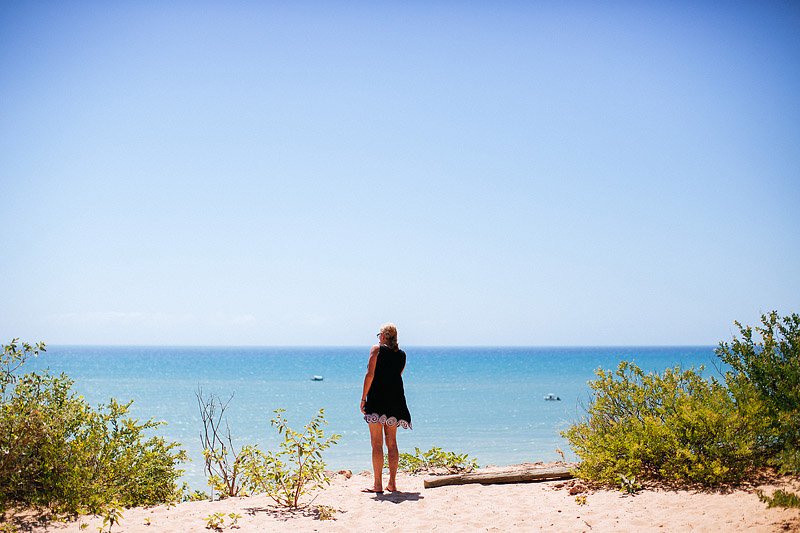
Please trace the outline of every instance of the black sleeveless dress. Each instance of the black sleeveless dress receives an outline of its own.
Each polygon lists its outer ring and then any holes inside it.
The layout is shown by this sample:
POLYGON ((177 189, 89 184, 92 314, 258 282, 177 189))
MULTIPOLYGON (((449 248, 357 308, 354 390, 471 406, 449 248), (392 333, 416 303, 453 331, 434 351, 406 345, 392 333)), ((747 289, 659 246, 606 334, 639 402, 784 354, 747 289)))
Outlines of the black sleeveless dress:
POLYGON ((406 363, 406 354, 401 350, 395 351, 388 347, 381 345, 377 358, 374 377, 367 395, 364 420, 368 423, 379 423, 391 426, 399 426, 405 429, 412 429, 411 416, 407 406, 401 373, 406 363))

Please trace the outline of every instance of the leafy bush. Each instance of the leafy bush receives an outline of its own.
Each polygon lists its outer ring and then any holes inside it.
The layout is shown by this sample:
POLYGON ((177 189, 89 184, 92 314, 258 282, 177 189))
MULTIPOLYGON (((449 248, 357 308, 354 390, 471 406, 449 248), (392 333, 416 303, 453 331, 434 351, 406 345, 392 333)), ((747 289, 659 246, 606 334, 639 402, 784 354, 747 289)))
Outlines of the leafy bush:
POLYGON ((759 444, 768 463, 787 473, 800 473, 800 315, 794 314, 780 319, 775 311, 761 317, 761 327, 746 327, 736 322, 741 338, 734 337, 731 343, 720 343, 716 353, 732 370, 727 373, 726 381, 739 405, 758 403, 762 416, 767 418, 767 426, 759 436, 759 444))
POLYGON ((582 460, 577 472, 585 478, 606 483, 635 476, 640 479, 692 482, 708 485, 744 480, 757 468, 774 466, 784 473, 800 473, 800 314, 780 318, 775 311, 761 317, 761 325, 754 328, 735 322, 742 338, 734 337, 731 343, 721 342, 715 353, 727 367, 724 385, 713 379, 706 381, 693 371, 668 370, 663 374, 645 374, 633 364, 622 362, 615 374, 598 370, 599 379, 590 383, 594 393, 586 418, 563 433, 582 460))
POLYGON ((454 452, 447 452, 438 447, 433 447, 429 450, 421 453, 420 449, 415 447, 415 454, 401 453, 399 457, 398 469, 410 473, 417 473, 434 469, 443 469, 450 473, 468 472, 478 467, 477 460, 468 456, 468 454, 458 454, 454 452))
POLYGON ((131 403, 121 404, 112 399, 108 404, 93 409, 72 390, 73 381, 65 375, 53 376, 46 371, 18 376, 17 372, 27 359, 45 350, 43 343, 32 347, 15 339, 8 345, 4 345, 0 363, 0 509, 12 505, 48 507, 55 512, 74 514, 85 512, 106 513, 118 506, 126 507, 176 501, 181 497, 177 482, 181 473, 176 464, 187 459, 176 443, 169 443, 159 437, 146 438, 144 434, 162 424, 152 420, 142 423, 127 416, 131 403))
POLYGON ((778 507, 787 508, 800 508, 800 496, 795 493, 778 489, 770 496, 768 496, 761 491, 756 491, 760 501, 766 503, 768 508, 778 507))
POLYGON ((301 497, 310 490, 326 485, 330 481, 324 471, 325 464, 322 460, 321 452, 337 442, 341 435, 334 434, 326 438, 322 426, 326 422, 324 418, 324 408, 320 410, 304 428, 302 433, 292 430, 283 416, 285 409, 277 409, 271 423, 283 437, 283 441, 279 444, 280 451, 263 453, 257 446, 246 446, 243 450, 242 470, 244 485, 253 492, 264 492, 281 506, 297 508, 301 497))
POLYGON ((739 406, 725 387, 714 379, 706 380, 693 370, 669 369, 662 373, 645 373, 633 363, 622 361, 615 373, 597 370, 598 379, 589 383, 594 392, 588 411, 588 417, 563 433, 582 461, 577 470, 581 477, 607 484, 620 484, 619 480, 630 478, 711 485, 741 480, 746 477, 758 463, 757 436, 762 428, 757 405, 739 406))

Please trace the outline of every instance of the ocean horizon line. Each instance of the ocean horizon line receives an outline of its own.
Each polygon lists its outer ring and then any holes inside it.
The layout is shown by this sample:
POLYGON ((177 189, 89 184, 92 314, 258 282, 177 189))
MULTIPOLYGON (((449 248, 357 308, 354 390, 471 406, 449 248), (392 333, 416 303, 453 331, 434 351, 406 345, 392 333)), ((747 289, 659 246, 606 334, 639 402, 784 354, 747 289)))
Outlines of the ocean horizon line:
MULTIPOLYGON (((239 349, 245 348, 260 349, 367 349, 372 344, 353 344, 305 345, 277 344, 273 345, 263 344, 143 344, 65 343, 51 343, 45 342, 46 347, 71 348, 81 347, 102 348, 108 347, 119 348, 185 348, 189 349, 206 348, 239 349)), ((465 349, 485 349, 490 348, 513 349, 588 349, 595 348, 603 349, 660 348, 716 348, 720 344, 576 344, 543 344, 539 345, 505 344, 401 344, 401 347, 428 349, 450 348, 465 349)))

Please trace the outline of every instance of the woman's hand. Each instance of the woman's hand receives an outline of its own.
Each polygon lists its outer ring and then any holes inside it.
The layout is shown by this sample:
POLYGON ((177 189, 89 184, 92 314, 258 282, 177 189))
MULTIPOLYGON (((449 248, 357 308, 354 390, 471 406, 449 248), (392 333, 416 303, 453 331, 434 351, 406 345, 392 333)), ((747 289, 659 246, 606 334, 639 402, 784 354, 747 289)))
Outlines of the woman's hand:
POLYGON ((365 400, 361 400, 360 405, 360 410, 362 414, 366 414, 365 407, 365 400))

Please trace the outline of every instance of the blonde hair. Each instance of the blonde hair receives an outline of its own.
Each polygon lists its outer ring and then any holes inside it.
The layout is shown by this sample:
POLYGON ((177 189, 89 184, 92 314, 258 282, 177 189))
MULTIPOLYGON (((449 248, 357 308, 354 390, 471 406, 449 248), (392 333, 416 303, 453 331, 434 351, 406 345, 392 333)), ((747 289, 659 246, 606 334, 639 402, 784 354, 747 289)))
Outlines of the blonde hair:
POLYGON ((384 338, 386 345, 396 351, 400 349, 399 348, 397 338, 398 335, 396 326, 392 323, 385 323, 380 328, 380 333, 384 335, 384 338))

